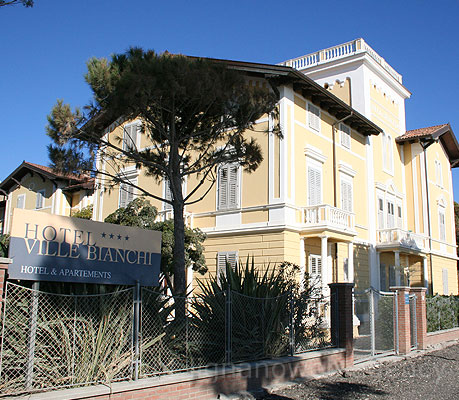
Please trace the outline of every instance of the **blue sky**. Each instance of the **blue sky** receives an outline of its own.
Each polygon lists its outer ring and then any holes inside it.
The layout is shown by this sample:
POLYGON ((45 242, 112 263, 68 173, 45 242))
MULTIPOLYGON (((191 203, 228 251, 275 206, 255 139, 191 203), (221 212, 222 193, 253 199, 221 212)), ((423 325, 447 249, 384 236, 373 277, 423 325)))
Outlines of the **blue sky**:
MULTIPOLYGON (((421 0, 391 1, 270 1, 215 1, 79 0, 36 0, 34 8, 14 6, 0 8, 0 48, 2 56, 0 67, 0 122, 2 142, 2 154, 0 160, 0 180, 4 178, 24 160, 48 165, 46 145, 50 142, 45 134, 46 117, 59 97, 74 105, 85 105, 90 99, 90 92, 83 78, 85 63, 91 56, 108 57, 112 53, 125 51, 130 45, 182 54, 268 63, 275 63, 362 37, 403 76, 404 84, 413 94, 406 102, 407 130, 448 122, 459 136, 459 68, 459 0, 428 2, 421 0)), ((459 171, 453 171, 455 199, 459 201, 459 171)))

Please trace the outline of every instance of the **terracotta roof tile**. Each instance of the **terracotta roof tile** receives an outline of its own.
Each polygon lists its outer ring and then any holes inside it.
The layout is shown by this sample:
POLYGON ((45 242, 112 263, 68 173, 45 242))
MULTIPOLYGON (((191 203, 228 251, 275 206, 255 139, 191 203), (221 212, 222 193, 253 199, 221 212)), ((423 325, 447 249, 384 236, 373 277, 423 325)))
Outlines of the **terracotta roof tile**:
POLYGON ((91 178, 90 177, 86 175, 80 175, 63 173, 59 173, 53 170, 52 168, 33 163, 25 161, 24 160, 24 164, 26 164, 32 166, 49 174, 55 175, 57 177, 61 177, 61 178, 77 180, 77 181, 82 182, 86 181, 91 178))
POLYGON ((397 139, 401 139, 416 138, 422 137, 430 135, 434 133, 440 129, 445 127, 449 125, 447 124, 442 124, 440 125, 439 125, 428 127, 411 130, 407 131, 404 135, 399 136, 397 139))

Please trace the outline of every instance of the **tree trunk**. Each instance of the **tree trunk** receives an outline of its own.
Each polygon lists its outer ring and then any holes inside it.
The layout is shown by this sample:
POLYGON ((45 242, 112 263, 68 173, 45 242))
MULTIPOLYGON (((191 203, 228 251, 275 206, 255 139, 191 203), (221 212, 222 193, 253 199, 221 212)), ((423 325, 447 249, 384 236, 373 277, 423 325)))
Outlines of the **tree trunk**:
POLYGON ((186 295, 186 279, 185 256, 185 242, 184 215, 184 209, 183 204, 177 204, 178 202, 174 200, 174 246, 173 250, 174 264, 174 295, 182 296, 186 295))

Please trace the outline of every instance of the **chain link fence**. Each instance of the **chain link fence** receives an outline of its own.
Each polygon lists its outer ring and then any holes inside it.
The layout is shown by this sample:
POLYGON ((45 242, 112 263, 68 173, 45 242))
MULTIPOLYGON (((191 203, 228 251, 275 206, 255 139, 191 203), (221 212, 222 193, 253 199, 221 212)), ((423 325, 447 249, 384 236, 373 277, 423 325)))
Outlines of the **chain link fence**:
POLYGON ((0 360, 0 393, 10 393, 40 390, 46 388, 66 387, 99 382, 109 382, 126 379, 132 376, 132 345, 133 337, 132 326, 133 312, 132 306, 133 290, 129 289, 104 295, 73 296, 41 292, 13 284, 8 282, 4 306, 0 360))
POLYGON ((459 296, 443 296, 437 295, 432 297, 426 297, 427 332, 432 332, 459 327, 459 296))
POLYGON ((2 336, 0 354, 0 393, 5 394, 32 392, 47 389, 135 379, 160 374, 211 366, 264 359, 295 354, 332 345, 330 329, 330 298, 310 299, 299 299, 287 294, 273 298, 254 298, 229 290, 204 299, 200 296, 188 297, 169 296, 147 288, 131 288, 102 295, 66 295, 46 293, 16 285, 8 282, 2 325, 2 336))

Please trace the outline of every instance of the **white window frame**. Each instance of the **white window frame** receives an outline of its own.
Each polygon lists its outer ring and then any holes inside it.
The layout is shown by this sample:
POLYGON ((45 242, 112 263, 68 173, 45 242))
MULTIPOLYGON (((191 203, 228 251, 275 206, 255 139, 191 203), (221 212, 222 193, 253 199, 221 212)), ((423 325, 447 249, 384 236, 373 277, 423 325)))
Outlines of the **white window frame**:
POLYGON ((137 121, 130 123, 123 126, 123 132, 122 149, 123 151, 136 150, 139 148, 140 129, 141 123, 137 121), (133 141, 131 136, 129 130, 135 128, 136 128, 136 134, 135 141, 133 141))
POLYGON ((219 165, 217 172, 217 195, 216 208, 221 211, 228 210, 234 210, 240 208, 241 186, 241 167, 236 163, 227 163, 219 165), (231 199, 231 192, 230 171, 232 168, 236 168, 235 179, 236 177, 235 188, 235 198, 233 202, 231 199), (220 172, 224 169, 228 170, 227 171, 227 179, 226 188, 223 188, 222 176, 220 172), (226 199, 221 199, 224 194, 223 189, 226 191, 226 199))
POLYGON ((396 228, 396 216, 395 212, 396 206, 396 202, 391 198, 386 198, 386 223, 387 229, 392 229, 396 228))
POLYGON ((25 209, 26 201, 26 194, 19 194, 17 197, 16 202, 16 206, 15 208, 25 209), (19 207, 19 204, 21 198, 22 200, 22 207, 19 207))
POLYGON ((307 103, 307 117, 308 121, 307 125, 308 127, 316 132, 321 132, 321 112, 320 108, 315 105, 311 103, 307 103))
POLYGON ((342 123, 340 123, 340 142, 341 146, 345 148, 350 150, 351 148, 351 128, 348 126, 342 123))
POLYGON ((36 209, 40 209, 44 208, 45 204, 45 197, 46 191, 45 189, 41 189, 36 192, 36 203, 35 207, 36 209))
POLYGON ((239 261, 239 256, 238 251, 224 251, 222 252, 217 252, 216 269, 217 276, 218 278, 221 274, 226 277, 226 263, 228 260, 228 262, 233 269, 234 270, 236 266, 236 265, 239 261))
POLYGON ((378 229, 385 229, 386 224, 385 223, 385 210, 384 197, 380 196, 378 196, 377 199, 377 209, 378 225, 378 229))
POLYGON ((322 204, 323 200, 323 175, 322 164, 321 164, 314 162, 308 162, 307 165, 307 174, 306 178, 307 182, 307 205, 310 206, 314 206, 322 204), (319 198, 317 202, 311 202, 311 186, 309 178, 310 174, 310 170, 313 170, 319 174, 320 182, 319 194, 319 198))
POLYGON ((435 169, 436 179, 436 183, 439 187, 443 187, 443 178, 441 162, 437 159, 436 161, 435 159, 435 169))

